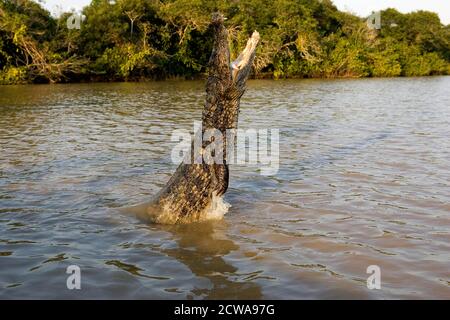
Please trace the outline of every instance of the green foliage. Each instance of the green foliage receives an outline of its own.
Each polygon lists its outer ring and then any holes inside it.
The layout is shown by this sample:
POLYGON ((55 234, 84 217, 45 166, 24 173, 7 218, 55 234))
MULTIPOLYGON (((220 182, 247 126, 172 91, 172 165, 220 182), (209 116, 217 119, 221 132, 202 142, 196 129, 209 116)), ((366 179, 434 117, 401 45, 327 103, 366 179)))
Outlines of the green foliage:
POLYGON ((430 53, 424 53, 419 55, 405 56, 404 59, 404 64, 403 68, 402 75, 407 76, 421 76, 430 75, 445 74, 448 69, 448 63, 441 58, 440 58, 438 54, 434 52, 430 53))
POLYGON ((109 0, 93 0, 81 13, 86 17, 81 24, 81 29, 68 29, 66 21, 74 13, 66 12, 57 18, 53 17, 36 2, 29 0, 0 0, 0 83, 20 83, 28 81, 45 81, 50 82, 88 80, 118 80, 125 81, 143 78, 188 77, 200 77, 205 74, 213 40, 209 23, 211 14, 218 10, 226 14, 230 35, 231 57, 235 58, 245 45, 249 35, 255 29, 260 31, 262 42, 258 49, 254 67, 256 76, 279 78, 304 77, 368 77, 419 76, 443 74, 450 74, 450 26, 443 26, 437 14, 425 11, 403 14, 394 9, 387 9, 381 12, 382 26, 380 31, 369 29, 363 19, 348 13, 338 11, 330 0, 227 0, 223 1, 201 0, 118 0, 112 5, 109 0))
POLYGON ((157 66, 150 59, 154 56, 154 51, 148 48, 144 50, 139 49, 135 44, 126 44, 106 49, 103 54, 96 62, 96 69, 121 80, 126 80, 133 76, 138 76, 142 75, 143 70, 151 70, 157 66))
POLYGON ((27 82, 27 75, 26 68, 24 67, 15 67, 9 66, 0 71, 0 84, 23 84, 27 82))

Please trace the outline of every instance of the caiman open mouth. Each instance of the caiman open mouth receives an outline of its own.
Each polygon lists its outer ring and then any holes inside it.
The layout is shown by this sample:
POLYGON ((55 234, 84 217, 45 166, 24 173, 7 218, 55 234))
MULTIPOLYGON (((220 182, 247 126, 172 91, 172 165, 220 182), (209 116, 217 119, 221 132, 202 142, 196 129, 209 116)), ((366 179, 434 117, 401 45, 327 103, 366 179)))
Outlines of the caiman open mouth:
MULTIPOLYGON (((215 139, 206 139, 197 151, 192 143, 191 150, 191 159, 203 159, 198 163, 181 163, 164 188, 148 203, 130 209, 140 217, 155 223, 184 223, 204 220, 208 219, 208 213, 213 205, 213 200, 225 193, 228 187, 229 175, 225 152, 220 153, 221 161, 214 163, 205 162, 203 155, 205 149, 215 139)), ((208 64, 209 72, 206 87, 206 99, 202 115, 201 138, 206 130, 219 130, 223 137, 221 147, 226 150, 227 139, 234 144, 234 137, 226 136, 226 130, 237 129, 240 100, 246 89, 246 83, 250 73, 255 56, 255 52, 260 36, 256 30, 249 39, 245 48, 235 61, 230 62, 230 52, 228 40, 228 32, 224 24, 224 16, 219 13, 213 13, 211 25, 214 31, 214 43, 212 53, 208 64)))

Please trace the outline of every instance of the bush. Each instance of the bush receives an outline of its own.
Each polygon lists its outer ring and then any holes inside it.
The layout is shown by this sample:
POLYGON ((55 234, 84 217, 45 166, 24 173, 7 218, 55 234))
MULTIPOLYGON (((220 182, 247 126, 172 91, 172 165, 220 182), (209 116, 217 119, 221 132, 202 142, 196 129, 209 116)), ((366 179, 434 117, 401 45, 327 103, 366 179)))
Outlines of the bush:
POLYGON ((0 84, 4 85, 7 84, 22 84, 27 83, 28 78, 27 75, 27 71, 26 67, 18 67, 8 66, 10 67, 6 67, 1 71, 0 72, 0 84))

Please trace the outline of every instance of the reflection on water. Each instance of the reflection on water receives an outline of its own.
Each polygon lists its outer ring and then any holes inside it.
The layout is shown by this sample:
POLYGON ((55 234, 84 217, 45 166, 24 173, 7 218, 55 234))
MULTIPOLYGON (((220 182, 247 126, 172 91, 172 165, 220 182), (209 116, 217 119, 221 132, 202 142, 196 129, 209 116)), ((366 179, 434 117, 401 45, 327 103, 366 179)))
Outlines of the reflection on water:
POLYGON ((210 288, 199 288, 193 291, 194 295, 209 299, 258 299, 262 298, 261 288, 258 284, 250 281, 236 281, 232 278, 239 270, 231 264, 227 263, 223 257, 240 248, 234 242, 228 239, 223 235, 217 236, 213 223, 209 222, 186 225, 172 226, 168 226, 162 227, 167 231, 171 232, 178 245, 176 248, 169 248, 162 251, 164 253, 187 266, 195 276, 205 278, 210 281, 210 288))
POLYGON ((225 200, 233 205, 223 221, 177 226, 148 225, 115 213, 112 209, 145 201, 163 186, 175 168, 170 159, 172 129, 192 129, 194 120, 200 120, 204 94, 203 82, 172 82, 0 87, 0 298, 124 298, 133 299, 164 298, 211 299, 280 298, 450 298, 450 170, 450 142, 447 135, 450 122, 450 79, 446 77, 413 79, 317 80, 291 81, 252 81, 242 103, 240 128, 280 128, 280 171, 274 176, 262 176, 256 166, 235 166, 231 167, 231 184, 225 200), (368 265, 381 266, 382 290, 367 290, 368 265), (74 264, 81 267, 81 290, 68 290, 66 268, 74 264))

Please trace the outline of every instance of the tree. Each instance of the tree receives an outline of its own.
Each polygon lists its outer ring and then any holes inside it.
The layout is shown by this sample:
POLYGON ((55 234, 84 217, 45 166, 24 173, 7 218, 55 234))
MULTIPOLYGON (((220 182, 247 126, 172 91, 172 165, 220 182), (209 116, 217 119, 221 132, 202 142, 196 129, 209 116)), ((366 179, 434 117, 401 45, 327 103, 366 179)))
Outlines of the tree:
POLYGON ((3 83, 16 82, 42 82, 77 81, 82 79, 107 80, 132 80, 142 78, 156 78, 179 77, 191 78, 202 77, 206 74, 209 54, 212 44, 212 29, 208 27, 211 14, 216 11, 223 12, 227 19, 225 23, 229 31, 230 54, 234 59, 245 46, 249 35, 256 29, 261 33, 261 42, 253 65, 256 76, 277 78, 292 77, 349 77, 448 74, 450 69, 450 26, 444 26, 434 12, 420 11, 404 14, 394 9, 382 10, 382 30, 376 31, 368 29, 364 19, 348 13, 338 11, 330 0, 227 0, 221 1, 199 0, 117 0, 114 4, 108 0, 93 0, 81 13, 87 18, 82 21, 80 29, 67 29, 66 20, 73 13, 65 12, 55 19, 34 0, 0 0, 0 72, 3 83))

